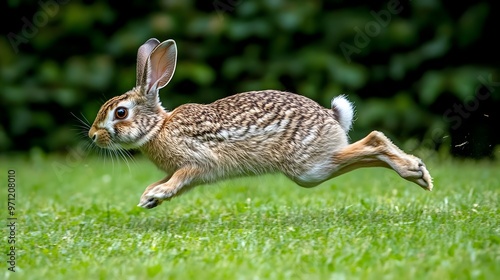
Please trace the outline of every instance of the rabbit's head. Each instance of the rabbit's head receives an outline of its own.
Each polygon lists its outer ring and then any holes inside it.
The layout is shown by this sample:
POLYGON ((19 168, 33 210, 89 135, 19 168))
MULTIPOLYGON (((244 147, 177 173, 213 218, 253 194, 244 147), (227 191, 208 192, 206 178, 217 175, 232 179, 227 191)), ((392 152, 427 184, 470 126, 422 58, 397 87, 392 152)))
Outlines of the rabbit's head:
POLYGON ((157 39, 149 39, 139 48, 137 58, 137 69, 136 86, 125 94, 111 98, 100 109, 94 122, 89 131, 89 136, 97 146, 110 149, 129 148, 138 148, 148 141, 160 128, 163 121, 168 113, 163 108, 159 99, 159 90, 169 83, 175 70, 177 54, 176 44, 172 39, 160 43, 157 39))

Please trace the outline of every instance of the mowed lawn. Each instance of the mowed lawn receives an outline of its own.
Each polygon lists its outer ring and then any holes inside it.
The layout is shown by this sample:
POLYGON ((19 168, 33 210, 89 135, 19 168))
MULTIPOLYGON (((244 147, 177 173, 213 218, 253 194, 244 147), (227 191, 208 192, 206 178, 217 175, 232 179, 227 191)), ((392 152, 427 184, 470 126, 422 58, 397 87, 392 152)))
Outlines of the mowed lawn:
POLYGON ((8 170, 15 170, 16 189, 15 212, 16 221, 15 252, 16 256, 15 273, 8 271, 9 264, 4 260, 11 246, 8 242, 8 229, 2 236, 2 266, 1 279, 312 279, 496 279, 500 276, 500 162, 444 161, 428 162, 428 167, 434 178, 435 190, 429 193, 400 178, 390 170, 377 168, 358 170, 329 181, 313 189, 300 188, 279 174, 229 180, 201 187, 149 211, 136 206, 145 187, 164 175, 140 155, 128 165, 115 159, 44 156, 35 154, 31 157, 0 158, 0 181, 4 183, 0 205, 3 219, 7 220, 7 192, 8 170))

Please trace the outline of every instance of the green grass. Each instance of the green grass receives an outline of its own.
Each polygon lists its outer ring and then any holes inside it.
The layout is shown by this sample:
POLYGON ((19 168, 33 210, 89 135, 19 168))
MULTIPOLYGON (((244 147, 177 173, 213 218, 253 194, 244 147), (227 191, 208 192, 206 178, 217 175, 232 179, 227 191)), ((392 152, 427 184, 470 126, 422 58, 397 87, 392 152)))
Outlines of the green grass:
MULTIPOLYGON (((432 162, 427 165, 435 179, 435 192, 426 192, 386 169, 364 169, 347 174, 312 189, 302 189, 278 174, 224 181, 213 185, 199 187, 180 197, 151 210, 135 207, 145 187, 163 176, 151 163, 139 156, 129 169, 123 162, 111 162, 96 158, 55 157, 35 156, 30 159, 16 158, 0 158, 1 182, 6 185, 8 168, 16 171, 16 273, 7 272, 8 264, 4 261, 0 278, 7 279, 298 279, 492 279, 500 275, 500 213, 499 209, 500 183, 500 164, 489 162, 432 162)), ((4 185, 0 207, 6 221, 7 189, 4 185)), ((2 237, 3 257, 8 251, 7 232, 2 237)))

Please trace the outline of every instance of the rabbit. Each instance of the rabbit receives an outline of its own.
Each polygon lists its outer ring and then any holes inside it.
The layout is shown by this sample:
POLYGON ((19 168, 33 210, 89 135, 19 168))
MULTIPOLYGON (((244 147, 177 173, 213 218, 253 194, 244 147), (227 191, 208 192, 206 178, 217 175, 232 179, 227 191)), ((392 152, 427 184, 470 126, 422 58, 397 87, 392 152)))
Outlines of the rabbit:
POLYGON ((150 209, 197 186, 233 177, 281 172, 298 185, 307 188, 314 187, 332 178, 361 167, 386 167, 394 170, 403 178, 431 191, 433 187, 431 176, 421 159, 405 153, 392 143, 382 132, 374 131, 355 143, 349 144, 348 134, 353 122, 354 106, 344 95, 338 96, 331 101, 331 108, 325 108, 309 98, 293 93, 275 90, 264 90, 239 93, 216 101, 210 104, 184 104, 170 111, 161 106, 159 91, 169 83, 175 71, 177 58, 177 49, 175 41, 171 39, 161 42, 152 37, 138 49, 135 87, 122 95, 111 98, 100 109, 88 133, 93 142, 99 147, 111 149, 118 147, 129 149, 138 149, 167 174, 163 179, 148 186, 142 194, 138 206, 150 209))

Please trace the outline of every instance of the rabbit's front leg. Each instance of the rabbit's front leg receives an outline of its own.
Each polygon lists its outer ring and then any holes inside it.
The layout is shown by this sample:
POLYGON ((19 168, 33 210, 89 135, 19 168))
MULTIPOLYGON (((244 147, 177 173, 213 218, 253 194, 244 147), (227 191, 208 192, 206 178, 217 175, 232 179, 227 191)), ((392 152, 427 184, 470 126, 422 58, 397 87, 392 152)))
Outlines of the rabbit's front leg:
POLYGON ((142 195, 138 206, 149 209, 160 205, 164 200, 168 200, 188 190, 192 187, 196 185, 204 172, 200 169, 195 167, 184 167, 177 170, 170 176, 168 176, 162 180, 147 187, 142 195))

